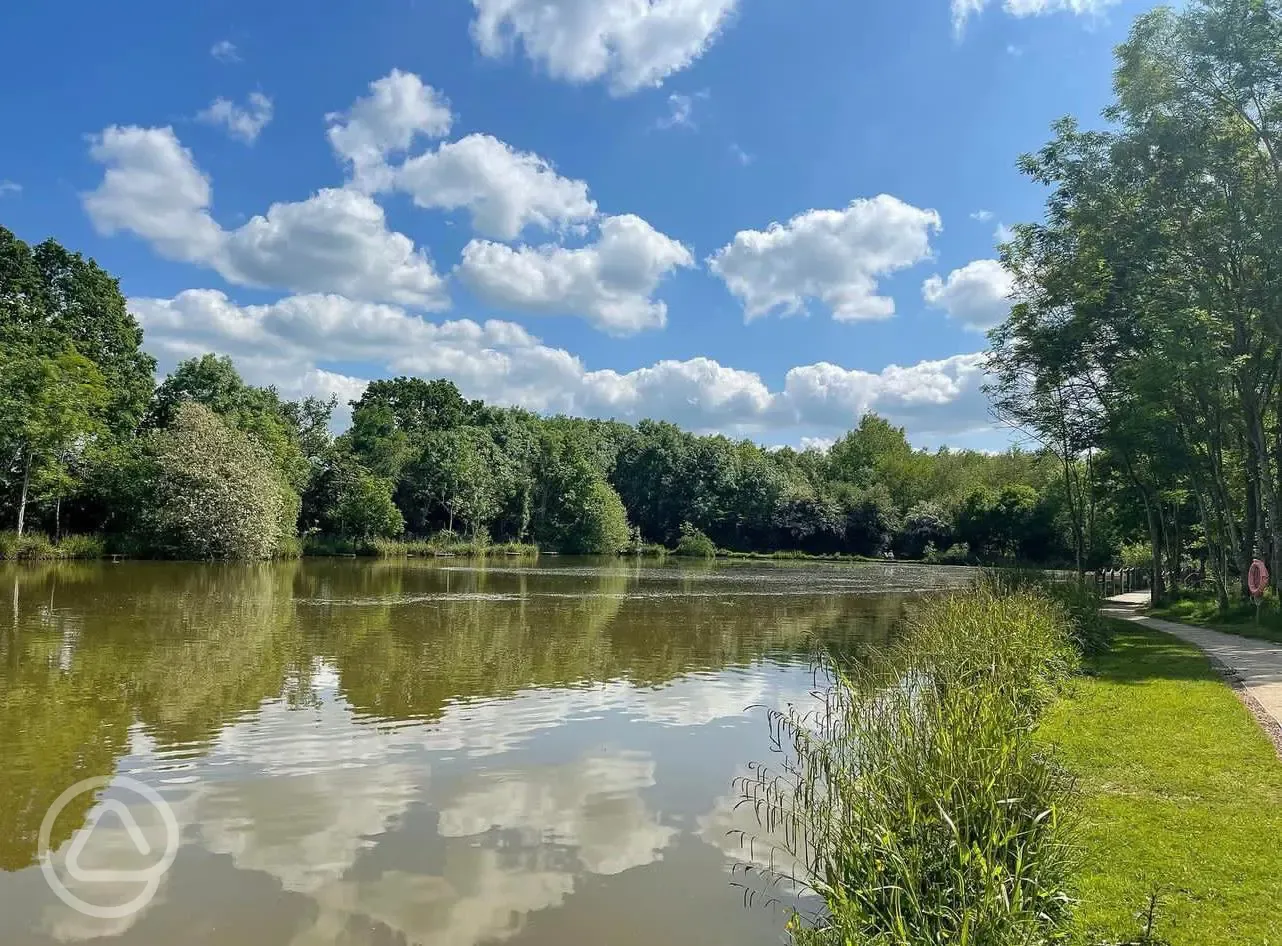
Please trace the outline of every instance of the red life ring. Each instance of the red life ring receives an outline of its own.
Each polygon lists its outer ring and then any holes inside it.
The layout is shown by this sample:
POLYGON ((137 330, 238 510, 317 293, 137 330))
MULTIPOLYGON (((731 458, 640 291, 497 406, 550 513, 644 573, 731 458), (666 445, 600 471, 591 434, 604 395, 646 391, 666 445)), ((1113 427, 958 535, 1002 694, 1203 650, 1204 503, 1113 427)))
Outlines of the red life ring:
POLYGON ((1256 559, 1251 564, 1247 578, 1248 589, 1253 597, 1262 597, 1268 585, 1269 577, 1269 571, 1263 561, 1256 559))

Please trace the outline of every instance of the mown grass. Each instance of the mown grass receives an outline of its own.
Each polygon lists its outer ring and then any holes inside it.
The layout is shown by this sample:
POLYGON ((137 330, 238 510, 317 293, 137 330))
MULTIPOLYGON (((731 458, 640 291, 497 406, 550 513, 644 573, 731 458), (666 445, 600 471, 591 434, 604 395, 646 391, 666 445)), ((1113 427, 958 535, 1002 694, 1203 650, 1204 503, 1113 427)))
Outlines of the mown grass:
POLYGON ((1165 634, 1117 621, 1112 650, 1092 656, 1068 697, 1051 708, 1039 737, 1057 746, 1080 779, 1084 819, 1082 842, 1088 857, 1079 891, 1076 932, 1081 943, 1131 942, 1141 930, 1136 915, 1146 907, 1151 892, 1158 893, 1157 939, 1178 946, 1282 944, 1282 764, 1256 722, 1199 650, 1165 634))
POLYGON ((1260 608, 1257 621, 1257 612, 1254 604, 1236 603, 1231 605, 1228 611, 1221 611, 1214 596, 1196 595, 1186 595, 1163 607, 1152 609, 1148 612, 1151 616, 1173 621, 1201 626, 1237 635, 1282 643, 1282 615, 1275 603, 1266 601, 1260 608))

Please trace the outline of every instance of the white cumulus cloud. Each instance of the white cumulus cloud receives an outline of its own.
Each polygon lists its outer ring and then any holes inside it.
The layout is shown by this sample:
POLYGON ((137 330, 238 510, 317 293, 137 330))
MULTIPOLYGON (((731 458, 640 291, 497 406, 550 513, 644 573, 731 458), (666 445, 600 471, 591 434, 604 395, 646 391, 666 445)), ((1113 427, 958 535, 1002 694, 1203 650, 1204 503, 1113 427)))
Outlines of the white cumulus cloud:
POLYGON ((462 281, 481 299, 493 305, 537 314, 578 316, 607 331, 623 335, 666 325, 667 305, 652 298, 661 280, 675 269, 694 265, 688 248, 659 232, 639 217, 628 215, 603 218, 597 242, 573 250, 559 245, 510 247, 489 241, 474 240, 465 247, 458 273, 462 281))
POLYGON ((877 279, 929 258, 931 235, 943 228, 938 212, 916 208, 892 196, 884 195, 854 201, 843 210, 811 210, 794 217, 787 224, 773 223, 766 231, 748 230, 738 232, 731 243, 717 251, 708 261, 711 269, 743 303, 748 321, 776 312, 788 315, 802 312, 808 299, 821 301, 839 321, 888 318, 895 313, 894 299, 877 294, 877 279))
POLYGON ((446 305, 444 283, 427 256, 407 237, 388 229, 382 208, 367 196, 350 190, 326 189, 301 202, 273 204, 265 216, 256 216, 238 229, 226 231, 210 215, 211 184, 170 128, 110 127, 92 141, 91 155, 108 168, 99 187, 83 197, 84 206, 96 228, 105 235, 127 230, 145 239, 167 258, 208 266, 232 283, 307 292, 339 292, 359 298, 436 308, 446 305))
POLYGON ((515 240, 527 226, 555 228, 595 218, 598 206, 588 197, 587 183, 561 176, 546 160, 532 153, 522 152, 487 134, 474 134, 440 146, 438 150, 408 159, 394 174, 394 186, 409 193, 419 207, 451 210, 465 208, 470 211, 474 229, 483 235, 505 240, 515 240))
POLYGON ((1013 280, 1008 271, 997 260, 985 259, 974 261, 950 273, 946 279, 934 274, 923 283, 923 297, 928 304, 943 311, 969 328, 984 331, 1003 321, 1010 312, 1013 280))
POLYGON ((347 112, 328 114, 328 138, 335 152, 352 167, 357 182, 376 187, 385 185, 386 160, 390 154, 407 151, 417 136, 438 138, 448 134, 454 119, 449 102, 439 91, 424 83, 418 75, 393 69, 388 75, 370 83, 368 95, 358 99, 347 112))
POLYGON ((84 205, 98 231, 107 235, 123 230, 131 231, 151 243, 163 256, 180 260, 207 260, 217 255, 223 234, 208 212, 212 192, 208 178, 198 169, 190 151, 182 146, 171 128, 111 127, 93 138, 89 154, 107 168, 101 185, 83 197, 84 205))
POLYGON ((252 285, 285 287, 296 291, 327 292, 438 308, 444 301, 443 279, 435 273, 429 260, 407 236, 388 230, 383 209, 368 196, 347 189, 324 189, 305 201, 273 204, 264 216, 256 216, 239 228, 226 234, 219 270, 230 281, 252 285))
POLYGON ((568 351, 546 345, 516 324, 496 320, 480 323, 465 319, 431 322, 391 305, 358 302, 335 295, 295 295, 267 305, 238 306, 219 290, 190 290, 170 299, 131 299, 130 306, 146 330, 147 345, 166 371, 180 359, 210 351, 231 355, 251 383, 274 383, 291 396, 337 392, 345 402, 361 389, 364 380, 327 369, 329 359, 362 366, 367 377, 409 374, 454 379, 466 396, 537 411, 636 421, 648 417, 673 421, 693 430, 751 436, 773 431, 796 431, 798 436, 829 437, 853 427, 864 412, 876 411, 909 428, 910 434, 953 435, 992 426, 982 391, 984 355, 977 353, 869 372, 823 363, 795 367, 787 373, 782 389, 772 390, 760 375, 703 357, 664 361, 630 371, 592 369, 568 351))
POLYGON ((225 98, 216 98, 209 107, 199 113, 197 118, 206 123, 224 127, 229 135, 248 144, 252 144, 261 132, 271 120, 273 115, 273 105, 271 99, 259 91, 249 94, 247 104, 243 107, 225 98))
POLYGON ((659 85, 669 76, 688 67, 709 48, 736 9, 739 0, 472 0, 476 13, 471 32, 482 54, 492 57, 503 55, 518 43, 528 57, 555 78, 577 83, 606 80, 612 93, 622 95, 659 85))

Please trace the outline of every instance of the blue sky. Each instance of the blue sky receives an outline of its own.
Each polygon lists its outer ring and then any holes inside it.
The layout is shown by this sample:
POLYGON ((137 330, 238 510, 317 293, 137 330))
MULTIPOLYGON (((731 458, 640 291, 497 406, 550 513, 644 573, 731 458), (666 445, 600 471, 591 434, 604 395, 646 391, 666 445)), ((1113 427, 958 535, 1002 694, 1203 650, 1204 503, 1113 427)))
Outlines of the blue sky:
POLYGON ((527 407, 633 420, 649 415, 780 445, 834 438, 871 408, 907 426, 915 444, 1002 446, 979 390, 983 327, 1000 317, 1006 285, 994 260, 997 227, 1038 217, 1043 195, 1016 172, 1016 157, 1045 143, 1051 120, 1070 112, 1092 123, 1109 98, 1112 49, 1145 4, 1088 0, 922 0, 862 3, 816 0, 388 0, 338 5, 227 1, 180 5, 146 2, 29 4, 6 10, 0 36, 1 101, 10 131, 0 154, 0 222, 32 242, 51 235, 117 273, 163 369, 204 350, 231 354, 251 382, 276 384, 284 393, 358 395, 364 380, 403 373, 453 377, 468 395, 527 407))

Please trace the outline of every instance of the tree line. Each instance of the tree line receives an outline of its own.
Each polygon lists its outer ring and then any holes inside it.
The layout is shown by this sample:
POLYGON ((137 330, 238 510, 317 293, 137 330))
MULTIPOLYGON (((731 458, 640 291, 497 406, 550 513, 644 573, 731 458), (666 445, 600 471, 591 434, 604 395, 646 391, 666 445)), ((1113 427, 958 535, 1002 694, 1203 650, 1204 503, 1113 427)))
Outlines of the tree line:
POLYGON ((1099 502, 1108 500, 1123 519, 1110 525, 1145 539, 1152 562, 1158 598, 1178 590, 1190 570, 1205 571, 1223 606, 1246 591, 1246 574, 1256 556, 1268 563, 1275 591, 1282 564, 1282 5, 1277 0, 1194 0, 1178 12, 1161 7, 1139 17, 1116 54, 1115 95, 1103 130, 1087 130, 1065 117, 1044 149, 1020 160, 1024 173, 1049 189, 1044 222, 1018 226, 1002 257, 1015 282, 1015 303, 1009 319, 991 334, 992 396, 1002 416, 1037 435, 1060 459, 1062 487, 1076 558, 1085 557, 1100 525, 1099 502))
MULTIPOLYGON (((609 553, 653 547, 926 558, 933 560, 1063 562, 1071 558, 1071 496, 1064 490, 1053 451, 914 451, 903 430, 870 413, 828 451, 766 448, 746 440, 694 435, 670 423, 646 420, 637 424, 537 414, 466 399, 450 381, 403 377, 374 381, 352 405, 351 426, 337 437, 330 431, 335 400, 286 400, 274 389, 245 384, 230 359, 210 354, 183 362, 156 386, 155 365, 115 280, 93 262, 49 240, 33 248, 0 227, 0 517, 18 533, 97 533, 115 553, 153 557, 260 559, 314 549, 361 550, 373 540, 444 535, 468 542, 518 542, 566 553, 609 553)), ((1119 539, 1110 533, 1092 553, 1104 562, 1119 539)))

